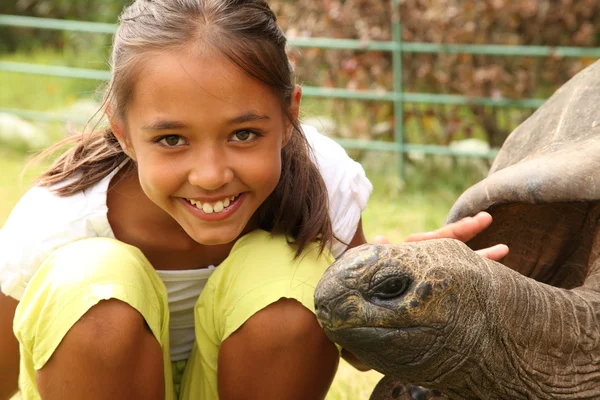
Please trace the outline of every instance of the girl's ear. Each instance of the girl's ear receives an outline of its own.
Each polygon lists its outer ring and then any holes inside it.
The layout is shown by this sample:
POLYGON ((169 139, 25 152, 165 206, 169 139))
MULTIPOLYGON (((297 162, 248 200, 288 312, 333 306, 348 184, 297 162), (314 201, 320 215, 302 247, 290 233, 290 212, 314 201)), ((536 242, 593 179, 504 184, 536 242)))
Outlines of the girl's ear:
POLYGON ((294 120, 297 120, 299 116, 299 112, 302 95, 302 89, 299 85, 295 85, 294 89, 291 96, 290 113, 294 120))
MULTIPOLYGON (((302 88, 296 84, 291 96, 290 109, 289 107, 290 115, 293 121, 298 121, 299 115, 300 106, 302 95, 302 88)), ((283 146, 286 145, 290 138, 294 128, 292 122, 288 120, 286 124, 286 130, 284 136, 283 146)))
POLYGON ((125 129, 124 123, 118 118, 113 115, 112 111, 109 106, 107 110, 107 115, 111 130, 117 139, 120 145, 123 150, 129 157, 135 161, 135 154, 132 147, 130 142, 126 134, 125 129))

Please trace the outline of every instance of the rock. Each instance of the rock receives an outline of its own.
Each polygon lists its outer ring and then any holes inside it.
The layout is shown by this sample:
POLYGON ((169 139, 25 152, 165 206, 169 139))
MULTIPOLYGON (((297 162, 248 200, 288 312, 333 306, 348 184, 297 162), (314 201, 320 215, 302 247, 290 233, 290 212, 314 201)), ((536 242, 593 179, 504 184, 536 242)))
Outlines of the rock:
POLYGON ((458 141, 454 141, 449 144, 449 148, 457 152, 468 154, 463 156, 460 155, 456 156, 456 164, 460 166, 466 166, 471 167, 481 173, 485 173, 489 170, 490 164, 486 156, 490 151, 490 147, 487 142, 479 139, 471 138, 458 141))
POLYGON ((53 111, 53 113, 66 117, 67 120, 78 126, 82 126, 88 122, 88 129, 92 128, 99 123, 106 123, 104 111, 100 110, 101 104, 91 99, 80 99, 66 107, 62 107, 53 111))
POLYGON ((490 148, 489 144, 485 141, 479 139, 473 138, 469 138, 471 139, 466 139, 452 142, 448 145, 451 149, 465 153, 486 155, 489 152, 490 148))
POLYGON ((4 146, 21 150, 37 150, 42 149, 50 145, 51 141, 49 137, 41 130, 33 124, 12 114, 6 113, 0 113, 0 143, 4 146))
POLYGON ((373 127, 371 131, 373 139, 376 139, 387 136, 392 136, 393 134, 393 124, 389 121, 384 121, 376 124, 373 127))

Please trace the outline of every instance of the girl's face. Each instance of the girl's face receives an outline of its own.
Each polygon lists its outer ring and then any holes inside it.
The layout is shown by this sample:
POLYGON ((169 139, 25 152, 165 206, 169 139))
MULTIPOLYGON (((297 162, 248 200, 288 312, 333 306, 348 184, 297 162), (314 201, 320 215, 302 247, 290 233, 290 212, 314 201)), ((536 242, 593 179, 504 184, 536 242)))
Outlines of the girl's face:
MULTIPOLYGON (((282 111, 278 100, 268 87, 250 77, 218 53, 200 54, 181 51, 177 52, 162 52, 151 56, 140 71, 126 115, 126 123, 122 134, 115 132, 137 163, 140 185, 149 199, 173 217, 193 240, 201 244, 212 245, 231 243, 241 235, 259 207, 271 193, 279 181, 281 166, 281 150, 289 137, 292 127, 282 111)), ((292 112, 297 112, 299 92, 293 96, 292 112)))

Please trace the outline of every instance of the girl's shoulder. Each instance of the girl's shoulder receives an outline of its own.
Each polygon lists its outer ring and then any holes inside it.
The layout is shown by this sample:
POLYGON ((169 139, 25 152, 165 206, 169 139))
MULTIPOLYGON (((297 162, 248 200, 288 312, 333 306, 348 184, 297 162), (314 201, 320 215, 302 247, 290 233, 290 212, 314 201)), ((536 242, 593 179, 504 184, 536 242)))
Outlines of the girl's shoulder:
POLYGON ((213 338, 223 341, 234 332, 254 314, 282 298, 295 299, 310 310, 314 309, 314 290, 320 278, 334 259, 327 249, 320 253, 318 243, 310 243, 297 258, 296 247, 288 242, 286 236, 255 229, 237 240, 230 254, 215 270, 209 279, 196 305, 203 310, 200 317, 203 326, 212 332, 213 338))
POLYGON ((373 188, 361 164, 349 157, 343 147, 332 139, 318 132, 316 128, 309 125, 302 125, 303 131, 311 148, 311 157, 319 170, 327 188, 330 206, 329 207, 333 230, 335 238, 332 249, 333 256, 338 257, 347 248, 346 243, 350 243, 356 232, 361 215, 365 208, 373 188))
POLYGON ((323 166, 329 166, 333 165, 337 162, 345 162, 354 166, 354 170, 362 170, 364 172, 361 165, 350 158, 343 147, 333 139, 321 133, 314 127, 303 123, 302 130, 311 148, 311 152, 313 156, 313 161, 320 163, 323 166))
POLYGON ((53 191, 53 187, 34 187, 27 191, 12 210, 5 224, 0 230, 0 285, 2 292, 19 300, 30 279, 45 259, 55 250, 64 245, 80 239, 98 236, 112 237, 107 217, 106 192, 111 177, 107 177, 95 185, 85 190, 69 196, 59 196, 53 191))
POLYGON ((372 190, 372 185, 367 177, 361 164, 355 161, 348 155, 343 147, 331 138, 318 132, 317 129, 309 125, 302 125, 303 131, 311 149, 311 156, 320 171, 323 178, 327 186, 331 200, 333 194, 338 194, 351 196, 364 208, 372 190))

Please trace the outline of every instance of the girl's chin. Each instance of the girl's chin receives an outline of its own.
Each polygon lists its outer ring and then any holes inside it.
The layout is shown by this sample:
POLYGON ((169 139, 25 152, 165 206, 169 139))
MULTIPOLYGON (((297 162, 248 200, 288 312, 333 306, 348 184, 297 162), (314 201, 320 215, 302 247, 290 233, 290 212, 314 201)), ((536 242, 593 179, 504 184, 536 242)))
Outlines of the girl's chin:
POLYGON ((226 245, 231 243, 235 241, 237 237, 233 237, 232 239, 225 239, 219 240, 214 238, 206 239, 208 240, 199 239, 195 240, 198 244, 206 246, 215 246, 226 245))
POLYGON ((196 232, 188 232, 188 234, 193 240, 199 244, 207 246, 213 246, 224 245, 229 244, 236 241, 239 237, 243 235, 243 230, 238 230, 226 232, 219 232, 217 231, 213 232, 209 229, 199 234, 196 232))

